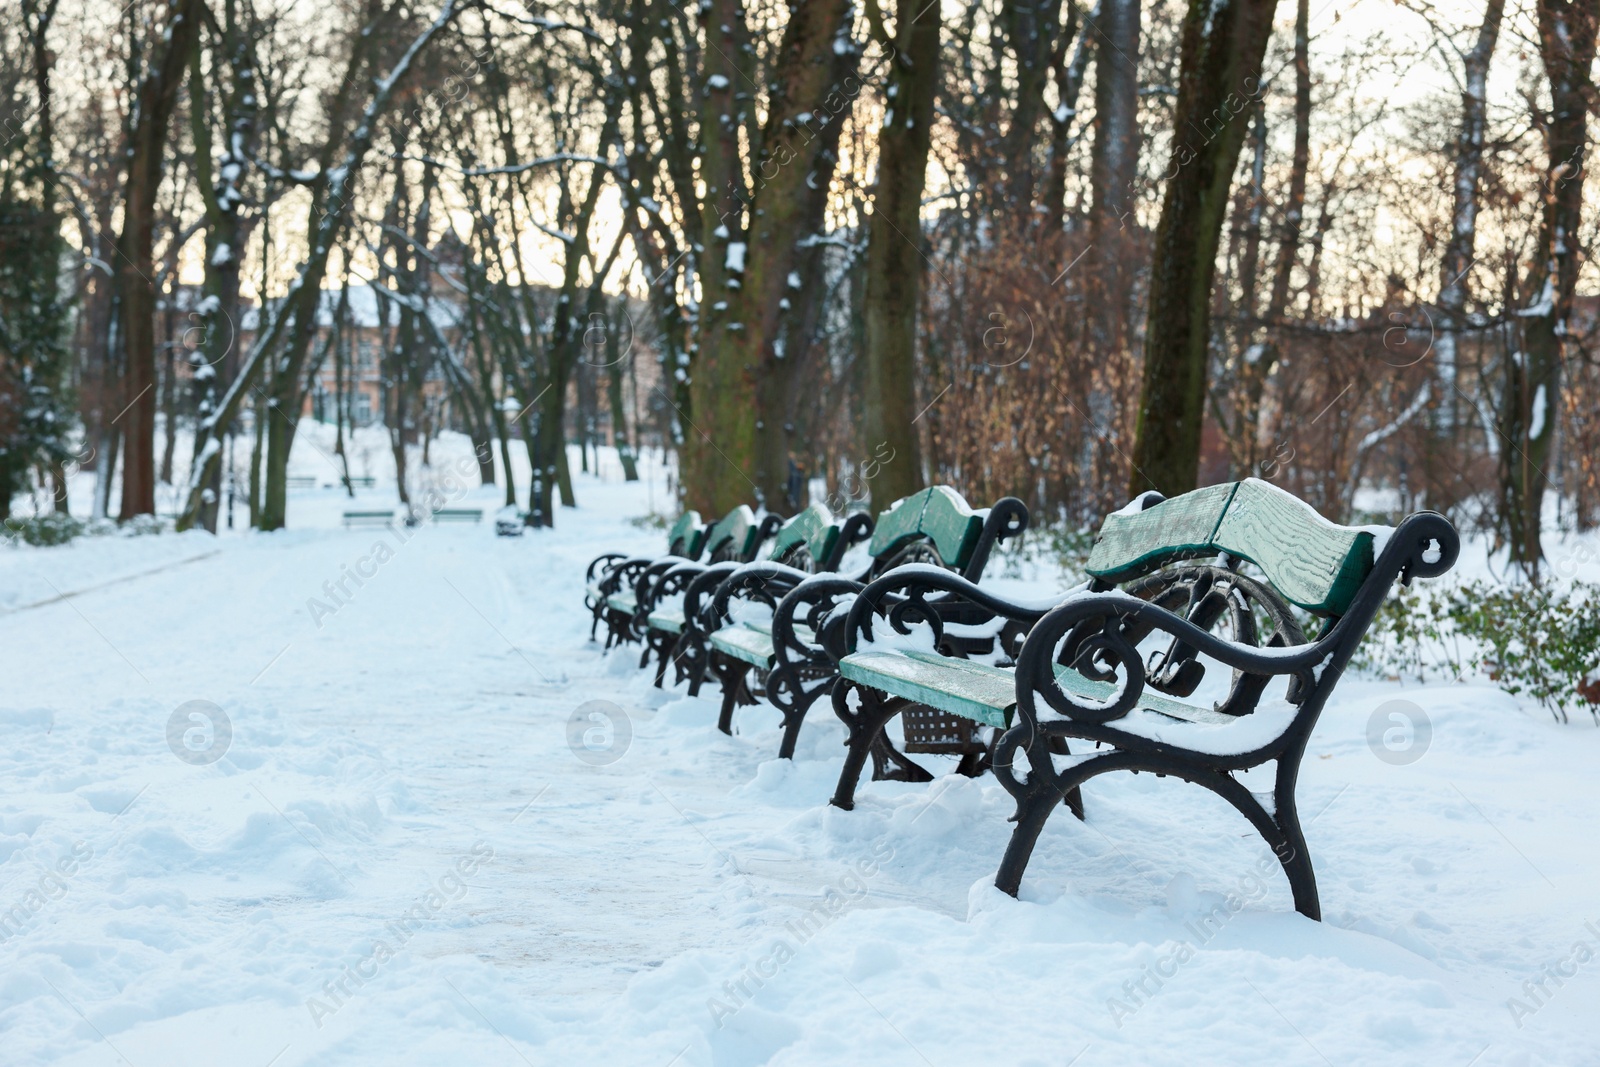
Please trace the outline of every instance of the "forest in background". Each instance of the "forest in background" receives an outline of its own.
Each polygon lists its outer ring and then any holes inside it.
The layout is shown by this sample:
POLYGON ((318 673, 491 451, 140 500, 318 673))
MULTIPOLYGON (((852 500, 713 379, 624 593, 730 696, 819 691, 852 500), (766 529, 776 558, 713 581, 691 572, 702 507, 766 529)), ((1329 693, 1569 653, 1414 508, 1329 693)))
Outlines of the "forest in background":
POLYGON ((1543 529, 1600 523, 1600 291, 1589 255, 1600 221, 1586 157, 1599 0, 1378 0, 1314 5, 1306 0, 986 0, 970 4, 617 0, 565 5, 503 0, 130 0, 21 0, 0 16, 0 508, 67 508, 69 473, 92 469, 94 516, 153 515, 158 481, 179 487, 178 527, 216 528, 229 439, 245 454, 251 523, 269 531, 286 523, 289 447, 329 370, 342 459, 357 287, 377 294, 381 406, 405 494, 407 458, 442 428, 470 434, 486 481, 524 449, 533 481, 503 488, 536 526, 576 503, 566 444, 616 443, 625 464, 647 442, 677 451, 684 503, 714 515, 745 501, 790 513, 822 478, 830 503, 881 505, 930 482, 951 482, 977 502, 1016 494, 1045 522, 1087 527, 1142 487, 1170 493, 1246 474, 1274 480, 1337 520, 1358 520, 1358 490, 1381 517, 1426 506, 1493 537, 1508 558, 1536 574, 1543 529), (177 437, 196 462, 174 470, 177 437))

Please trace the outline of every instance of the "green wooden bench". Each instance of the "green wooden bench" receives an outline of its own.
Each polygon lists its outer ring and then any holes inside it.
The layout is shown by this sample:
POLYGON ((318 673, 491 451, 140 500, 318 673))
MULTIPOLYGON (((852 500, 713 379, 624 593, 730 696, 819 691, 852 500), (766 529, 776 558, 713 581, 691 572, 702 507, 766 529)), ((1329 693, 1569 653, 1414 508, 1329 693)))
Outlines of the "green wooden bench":
POLYGON ((393 508, 386 510, 348 510, 343 512, 343 525, 347 527, 383 525, 390 525, 396 516, 393 508))
POLYGON ((703 613, 720 587, 729 582, 744 590, 749 598, 765 604, 768 616, 778 597, 811 574, 834 572, 849 547, 867 538, 873 530, 871 517, 859 512, 837 519, 822 504, 812 504, 777 528, 764 561, 736 565, 716 564, 704 567, 682 563, 662 578, 662 592, 681 587, 682 599, 661 602, 647 617, 651 634, 663 634, 663 653, 656 672, 656 684, 661 686, 669 657, 676 670, 674 684, 688 679, 690 695, 697 695, 711 665, 703 613), (665 640, 673 635, 668 653, 665 640))
POLYGON ((657 659, 656 684, 660 685, 673 648, 685 630, 682 595, 694 580, 710 569, 720 573, 753 560, 764 543, 773 537, 784 521, 781 516, 771 514, 758 518, 750 507, 741 504, 712 526, 706 536, 707 563, 679 560, 661 561, 644 571, 637 580, 633 599, 635 606, 631 632, 643 640, 640 667, 647 667, 653 654, 657 659))
POLYGON ((638 578, 651 566, 663 558, 694 561, 703 553, 708 532, 698 511, 685 510, 668 530, 666 557, 636 557, 623 553, 606 553, 592 561, 587 567, 585 603, 592 613, 591 641, 601 621, 607 624, 606 649, 631 638, 631 626, 636 607, 634 591, 638 578))
POLYGON ((432 512, 432 520, 437 523, 480 523, 483 515, 482 509, 459 508, 459 509, 444 508, 432 512))
POLYGON ((1456 532, 1443 517, 1424 511, 1392 530, 1338 526, 1278 488, 1252 478, 1164 500, 1152 492, 1105 519, 1087 565, 1090 582, 1053 607, 1008 603, 953 575, 927 568, 888 574, 865 588, 849 610, 833 703, 850 732, 847 757, 832 803, 848 810, 862 771, 894 716, 902 716, 906 751, 960 754, 968 774, 988 763, 1017 802, 1016 827, 995 883, 1014 896, 1045 820, 1063 800, 1082 819, 1081 783, 1110 770, 1145 770, 1209 787, 1243 813, 1281 860, 1299 912, 1320 917, 1314 876, 1295 808, 1294 785, 1310 731, 1391 585, 1447 572, 1460 550, 1456 532), (956 596, 1028 628, 1012 668, 1004 654, 987 663, 973 661, 949 641, 942 604, 956 596), (1252 794, 1238 779, 1239 772, 1276 760, 1272 794, 1252 794), (1222 696, 1209 705, 1188 701, 1210 668, 1228 672, 1222 696), (1290 604, 1327 620, 1308 643, 1290 604), (1284 685, 1281 699, 1263 699, 1274 680, 1284 685))
MULTIPOLYGON (((822 575, 768 585, 750 580, 720 588, 712 599, 708 623, 711 667, 723 687, 719 728, 731 733, 734 708, 757 702, 751 680, 785 717, 779 756, 791 759, 807 710, 834 684, 839 650, 828 648, 828 618, 876 577, 898 568, 924 564, 978 581, 995 544, 1023 533, 1029 518, 1024 503, 1006 497, 987 510, 974 510, 949 486, 934 486, 896 502, 875 520, 867 547, 868 563, 864 571, 852 577, 822 575), (771 624, 747 623, 735 617, 733 604, 737 601, 759 600, 773 606, 771 624)), ((964 607, 953 622, 972 614, 964 607)), ((884 753, 884 759, 895 763, 896 755, 884 753)))
POLYGON ((375 484, 375 477, 371 476, 349 476, 348 481, 352 488, 373 488, 375 484))

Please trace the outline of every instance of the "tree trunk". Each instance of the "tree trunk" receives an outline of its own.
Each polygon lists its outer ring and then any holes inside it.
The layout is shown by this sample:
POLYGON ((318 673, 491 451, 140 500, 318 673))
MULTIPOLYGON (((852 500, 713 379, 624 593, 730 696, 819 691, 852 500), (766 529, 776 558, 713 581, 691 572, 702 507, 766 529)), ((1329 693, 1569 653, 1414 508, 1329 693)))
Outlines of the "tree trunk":
POLYGON ((750 499, 754 487, 756 384, 748 347, 720 343, 731 327, 742 331, 744 324, 727 314, 741 281, 727 270, 730 250, 737 243, 744 251, 742 205, 745 198, 739 152, 736 94, 745 90, 746 71, 734 61, 746 54, 745 10, 739 0, 712 0, 700 10, 707 48, 703 55, 704 87, 701 92, 699 175, 704 184, 697 263, 701 297, 698 331, 693 347, 694 366, 688 389, 693 417, 681 449, 681 482, 687 506, 718 515, 750 499))
POLYGON ((1153 488, 1171 496, 1195 488, 1198 477, 1201 432, 1207 384, 1211 297, 1218 241, 1228 206, 1233 174, 1247 129, 1252 100, 1260 94, 1260 70, 1277 0, 1240 0, 1218 5, 1209 0, 1190 0, 1182 31, 1179 87, 1173 148, 1152 261, 1143 379, 1130 480, 1132 494, 1153 488))
MULTIPOLYGON (((1287 310, 1293 269, 1298 261, 1310 154, 1311 85, 1309 65, 1309 0, 1297 0, 1293 63, 1295 74, 1294 131, 1289 186, 1283 208, 1283 221, 1267 304, 1262 317, 1268 323, 1279 323, 1287 310)), ((1248 347, 1241 365, 1242 387, 1236 426, 1242 429, 1247 447, 1247 469, 1253 474, 1258 464, 1263 438, 1260 415, 1266 383, 1282 358, 1273 343, 1248 347)), ((1259 183, 1259 157, 1252 177, 1259 183)))
MULTIPOLYGON (((607 387, 613 440, 626 482, 637 482, 639 477, 633 438, 627 421, 624 397, 624 378, 622 364, 625 355, 621 353, 615 314, 606 332, 606 349, 605 356, 608 373, 607 387)), ((618 308, 626 315, 626 296, 618 300, 618 308)))
POLYGON ((170 0, 168 20, 152 65, 143 75, 135 92, 137 117, 130 133, 128 167, 124 195, 122 228, 118 241, 118 283, 121 294, 121 336, 125 357, 124 402, 130 405, 122 420, 127 444, 124 450, 121 520, 155 512, 154 422, 157 405, 154 342, 153 236, 155 201, 163 176, 163 160, 170 118, 189 65, 191 51, 196 47, 204 5, 200 0, 170 0))
MULTIPOLYGON (((1071 146, 1071 130, 1077 114, 1077 102, 1089 62, 1094 52, 1087 32, 1078 32, 1076 24, 1076 5, 1069 0, 1067 25, 1062 32, 1053 56, 1053 76, 1058 98, 1057 108, 1051 113, 1051 144, 1044 191, 1046 226, 1048 234, 1060 234, 1065 223, 1065 202, 1068 156, 1071 146), (1068 61, 1066 49, 1070 42, 1073 46, 1072 56, 1068 61)), ((1100 16, 1098 6, 1090 15, 1091 20, 1100 16)))
POLYGON ((1091 233, 1099 291, 1092 320, 1096 339, 1106 356, 1121 351, 1127 338, 1133 274, 1129 235, 1137 227, 1135 186, 1140 140, 1138 120, 1138 67, 1141 38, 1141 0, 1101 0, 1098 19, 1088 24, 1097 41, 1095 97, 1096 117, 1090 176, 1092 193, 1091 233))
POLYGON ((1478 197, 1486 124, 1488 73, 1504 11, 1504 0, 1489 0, 1474 48, 1464 58, 1461 124, 1458 132, 1454 162, 1452 224, 1440 266, 1439 313, 1435 326, 1436 377, 1440 386, 1441 430, 1453 429, 1457 404, 1457 334, 1465 324, 1465 307, 1470 294, 1468 274, 1474 261, 1478 197))
MULTIPOLYGON (((744 193, 739 188, 737 146, 725 142, 731 114, 720 83, 711 85, 701 128, 716 131, 707 138, 702 165, 707 184, 701 276, 704 299, 690 399, 697 429, 686 442, 684 479, 690 505, 713 515, 752 500, 777 508, 785 499, 790 451, 791 363, 784 338, 793 311, 792 292, 822 280, 802 277, 798 242, 821 229, 839 134, 859 87, 854 78, 859 53, 849 39, 850 0, 800 0, 792 6, 779 51, 769 110, 752 167, 754 187, 744 193)), ((742 11, 735 22, 719 21, 707 37, 715 43, 723 27, 742 33, 742 11)), ((708 52, 705 69, 732 67, 708 52)), ((745 78, 742 70, 710 76, 745 78)))
POLYGON ((820 237, 826 228, 827 192, 832 185, 839 138, 861 86, 855 76, 861 52, 850 41, 851 3, 845 0, 812 0, 796 7, 784 32, 784 61, 778 71, 779 93, 762 134, 762 149, 757 158, 746 262, 739 298, 746 336, 729 340, 759 354, 757 369, 760 411, 755 428, 755 484, 765 507, 793 514, 807 503, 790 494, 790 473, 800 446, 795 429, 798 372, 806 350, 805 327, 815 306, 824 299, 821 256, 799 245, 809 237, 820 237))
POLYGON ((1536 262, 1525 291, 1530 304, 1517 314, 1523 321, 1523 358, 1506 360, 1507 382, 1501 413, 1501 433, 1508 446, 1501 450, 1502 517, 1512 560, 1533 574, 1542 558, 1541 515, 1553 439, 1560 412, 1560 371, 1580 262, 1579 232, 1587 138, 1587 111, 1594 89, 1588 74, 1595 58, 1600 0, 1538 0, 1538 21, 1542 59, 1550 84, 1552 107, 1546 127, 1548 169, 1536 262))
MULTIPOLYGON (((211 132, 199 48, 193 51, 190 72, 190 112, 196 182, 205 210, 206 233, 202 303, 196 308, 202 341, 191 356, 196 393, 196 430, 192 463, 200 463, 205 434, 203 422, 216 411, 237 370, 240 279, 244 245, 250 233, 242 212, 247 201, 240 186, 255 144, 255 122, 258 106, 249 29, 240 25, 235 0, 224 3, 222 52, 230 71, 230 82, 223 94, 227 130, 218 166, 213 169, 211 132)), ((216 533, 223 479, 220 464, 213 464, 204 485, 198 519, 204 529, 216 533)))
POLYGON ((858 467, 869 458, 883 457, 868 485, 874 508, 881 509, 924 485, 917 421, 915 349, 921 282, 925 266, 921 210, 939 71, 941 24, 939 7, 914 0, 899 0, 888 79, 888 109, 878 137, 878 176, 869 224, 863 309, 865 381, 861 392, 862 422, 858 467))

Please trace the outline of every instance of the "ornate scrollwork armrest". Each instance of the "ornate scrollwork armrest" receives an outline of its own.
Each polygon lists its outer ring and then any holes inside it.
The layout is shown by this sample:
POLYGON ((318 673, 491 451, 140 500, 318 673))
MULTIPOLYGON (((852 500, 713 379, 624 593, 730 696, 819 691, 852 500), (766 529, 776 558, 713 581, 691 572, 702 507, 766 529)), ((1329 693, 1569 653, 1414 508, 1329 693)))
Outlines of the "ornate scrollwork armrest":
POLYGON ((608 552, 594 559, 588 566, 585 577, 586 585, 595 583, 597 576, 602 577, 610 570, 615 563, 629 558, 626 553, 608 552))
POLYGON ((683 611, 686 628, 705 629, 707 608, 715 591, 742 566, 736 563, 719 563, 706 566, 688 582, 683 591, 683 611))
POLYGON ((618 562, 602 573, 598 585, 602 597, 610 596, 635 587, 639 578, 649 567, 658 562, 656 557, 629 557, 618 562))
POLYGON ((912 625, 925 623, 931 627, 936 644, 944 637, 945 624, 959 616, 962 623, 1003 619, 1022 627, 1031 627, 1054 606, 1054 597, 1050 603, 1024 604, 1004 598, 951 571, 925 564, 910 564, 894 569, 864 587, 852 606, 845 624, 845 644, 853 650, 861 639, 870 640, 873 615, 885 617, 897 634, 910 634, 912 625))
POLYGON ((718 626, 735 621, 732 614, 735 600, 764 604, 775 613, 779 602, 798 585, 811 577, 810 573, 779 563, 765 561, 741 565, 717 585, 708 603, 702 610, 708 625, 718 626))
MULTIPOLYGON (((1302 694, 1316 685, 1316 670, 1330 655, 1336 636, 1331 631, 1312 644, 1273 643, 1264 647, 1222 638, 1158 603, 1121 591, 1079 593, 1045 615, 1028 636, 1017 664, 1018 708, 1027 720, 1034 716, 1033 702, 1023 694, 1038 692, 1056 713, 1079 722, 1104 724, 1124 716, 1136 706, 1149 679, 1149 669, 1137 650, 1138 642, 1157 629, 1174 637, 1174 646, 1205 655, 1255 681, 1288 675, 1302 694), (1111 701, 1096 701, 1065 691, 1055 673, 1057 664, 1071 668, 1092 681, 1120 685, 1111 701)), ((1251 687, 1259 696, 1260 684, 1251 687)))
POLYGON ((774 664, 768 686, 768 695, 774 705, 787 712, 816 692, 819 684, 825 684, 837 672, 837 662, 845 653, 843 642, 844 608, 859 594, 864 584, 851 579, 826 574, 808 576, 781 599, 774 612, 772 634, 774 664))

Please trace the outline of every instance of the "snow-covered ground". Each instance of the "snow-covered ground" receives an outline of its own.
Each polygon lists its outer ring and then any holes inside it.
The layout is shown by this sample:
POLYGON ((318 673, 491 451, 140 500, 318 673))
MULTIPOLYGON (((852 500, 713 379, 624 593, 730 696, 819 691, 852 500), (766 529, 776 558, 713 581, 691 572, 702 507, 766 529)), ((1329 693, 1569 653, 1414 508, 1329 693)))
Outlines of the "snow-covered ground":
MULTIPOLYGON (((1327 921, 1299 917, 1264 845, 1221 800, 1171 779, 1110 775, 1087 787, 1088 823, 1053 819, 1015 901, 989 885, 1009 833, 1010 800, 992 779, 868 784, 850 814, 826 806, 841 761, 843 729, 819 704, 793 762, 775 761, 777 713, 743 710, 733 739, 715 732, 715 699, 651 690, 632 653, 602 656, 581 605, 584 564, 601 549, 654 550, 662 534, 629 521, 668 499, 664 481, 624 486, 612 458, 551 531, 499 540, 489 526, 421 526, 403 543, 381 531, 339 529, 345 498, 330 488, 292 491, 287 532, 86 539, 64 548, 0 550, 0 1063, 151 1067, 379 1064, 877 1065, 1326 1064, 1591 1064, 1600 1062, 1599 732, 1586 720, 1565 726, 1483 684, 1415 686, 1348 678, 1315 732, 1298 788, 1327 921), (1373 712, 1397 697, 1415 702, 1433 725, 1421 758, 1380 759, 1367 740, 1373 712), (609 731, 579 708, 596 699, 617 704, 609 731)), ((497 508, 495 489, 459 491, 458 506, 497 508)), ((467 453, 451 440, 434 454, 437 470, 467 453)), ((359 507, 392 502, 393 489, 363 492, 359 507)))

